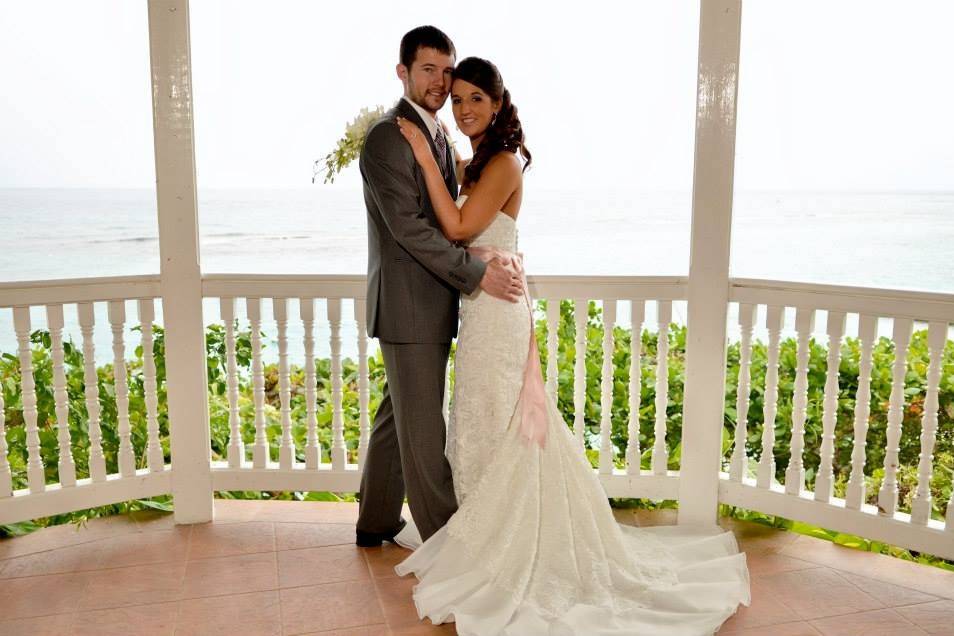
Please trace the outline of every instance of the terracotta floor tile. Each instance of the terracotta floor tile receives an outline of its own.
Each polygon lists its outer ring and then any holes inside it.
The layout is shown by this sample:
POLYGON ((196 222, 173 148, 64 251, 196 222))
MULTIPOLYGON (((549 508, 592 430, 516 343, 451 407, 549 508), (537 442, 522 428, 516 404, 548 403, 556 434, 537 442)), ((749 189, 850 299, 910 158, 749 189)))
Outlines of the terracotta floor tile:
POLYGON ((58 574, 5 580, 0 581, 0 617, 6 620, 72 612, 76 609, 90 579, 91 573, 58 574), (56 590, 56 594, 51 594, 50 590, 56 590))
POLYGON ((238 634, 245 636, 282 636, 279 595, 276 590, 260 592, 184 600, 180 602, 178 618, 175 631, 176 636, 230 636, 238 634))
POLYGON ((0 621, 0 633, 4 636, 61 636, 69 634, 74 614, 59 614, 57 615, 18 619, 7 621, 0 621))
POLYGON ((113 608, 140 604, 173 601, 177 599, 186 565, 183 561, 176 563, 165 563, 100 570, 89 574, 89 584, 77 608, 78 611, 113 608))
POLYGON ((127 636, 131 634, 138 636, 170 636, 174 634, 178 602, 174 602, 140 605, 110 609, 79 612, 74 615, 72 636, 127 636))
POLYGON ((358 507, 357 503, 343 502, 254 501, 225 500, 215 499, 216 518, 231 519, 238 517, 245 520, 280 522, 333 523, 347 523, 354 524, 358 515, 358 507))
POLYGON ((0 579, 86 571, 98 569, 100 565, 102 546, 98 540, 85 543, 28 554, 0 561, 0 579))
POLYGON ((411 551, 386 541, 381 547, 373 548, 364 548, 363 552, 371 571, 372 576, 380 578, 397 576, 394 567, 408 557, 411 553, 411 551))
POLYGON ((214 507, 212 524, 223 524, 239 522, 246 522, 258 520, 258 513, 260 509, 258 501, 250 500, 239 500, 223 499, 215 498, 213 505, 214 507))
POLYGON ((899 559, 879 554, 870 554, 871 558, 860 564, 858 568, 850 571, 854 573, 915 590, 938 597, 954 600, 954 572, 899 559))
POLYGON ((422 621, 419 617, 412 596, 412 589, 418 582, 414 575, 401 578, 397 577, 374 579, 375 587, 388 625, 392 631, 423 627, 435 627, 427 620, 422 621))
POLYGON ((353 524, 335 523, 275 523, 276 544, 278 551, 285 550, 336 545, 354 545, 355 539, 355 528, 353 524))
POLYGON ((273 523, 268 522, 242 522, 230 524, 218 524, 214 523, 196 524, 192 529, 188 560, 222 557, 232 555, 266 552, 273 552, 275 548, 275 535, 273 523))
POLYGON ((867 565, 875 554, 843 546, 821 539, 804 535, 797 535, 793 541, 779 551, 784 555, 808 561, 829 567, 857 573, 867 565))
POLYGON ((134 532, 96 542, 101 547, 100 568, 109 568, 180 561, 186 561, 189 544, 189 538, 192 531, 191 526, 180 526, 172 529, 149 532, 134 532))
POLYGON ((891 609, 880 610, 836 616, 811 621, 811 624, 825 636, 915 636, 927 634, 891 609))
POLYGON ((269 552, 197 560, 188 562, 185 571, 185 577, 179 598, 185 599, 212 596, 219 596, 277 589, 278 585, 276 554, 269 552))
POLYGON ((379 624, 346 629, 317 632, 310 632, 301 636, 390 636, 391 632, 386 624, 379 624))
POLYGON ((370 625, 379 625, 385 621, 373 587, 369 581, 350 581, 338 583, 284 589, 280 590, 283 629, 286 636, 333 630, 370 625))
POLYGON ((912 623, 917 625, 929 634, 935 635, 954 636, 954 601, 946 599, 928 603, 894 608, 899 614, 912 623))
POLYGON ((279 579, 279 586, 283 588, 307 585, 314 585, 351 580, 366 580, 370 578, 368 566, 359 548, 353 545, 343 545, 277 552, 279 579))
POLYGON ((740 605, 735 613, 723 624, 722 631, 726 631, 761 628, 767 626, 798 621, 799 617, 793 610, 779 600, 762 581, 759 576, 752 576, 751 581, 752 604, 748 607, 740 605))
POLYGON ((447 623, 439 625, 433 625, 426 621, 416 626, 410 626, 391 629, 390 634, 393 636, 429 636, 441 634, 450 635, 456 635, 456 631, 454 623, 447 623))
POLYGON ((813 568, 815 569, 786 572, 760 577, 774 597, 792 609, 802 620, 807 620, 883 608, 882 604, 844 579, 834 570, 827 568, 813 568))
POLYGON ((677 521, 678 510, 672 509, 666 509, 650 510, 634 509, 634 516, 636 520, 636 525, 641 526, 674 525, 677 521))
POLYGON ((820 636, 820 632, 806 622, 795 622, 736 630, 728 631, 724 628, 718 631, 719 636, 820 636))
POLYGON ((756 552, 752 553, 746 553, 746 559, 750 574, 761 574, 766 575, 789 571, 802 570, 819 567, 817 564, 797 559, 773 552, 756 552))
POLYGON ((909 588, 896 585, 875 579, 847 572, 838 572, 841 576, 860 589, 875 598, 887 607, 925 603, 938 600, 938 598, 909 588))
POLYGON ((757 554, 771 552, 777 552, 795 540, 799 536, 794 533, 752 522, 746 522, 728 518, 720 518, 720 525, 734 533, 738 541, 740 549, 748 554, 757 554))

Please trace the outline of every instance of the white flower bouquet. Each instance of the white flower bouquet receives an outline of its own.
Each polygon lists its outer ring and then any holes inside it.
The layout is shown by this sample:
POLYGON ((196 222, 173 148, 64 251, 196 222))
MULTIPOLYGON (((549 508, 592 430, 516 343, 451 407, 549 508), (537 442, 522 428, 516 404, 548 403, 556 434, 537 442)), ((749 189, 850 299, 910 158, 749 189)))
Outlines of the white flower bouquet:
POLYGON ((344 136, 337 141, 336 147, 323 158, 314 162, 312 184, 324 172, 324 183, 333 183, 336 175, 341 173, 350 163, 359 157, 369 127, 384 115, 385 109, 382 105, 373 109, 363 108, 353 121, 346 126, 344 136))

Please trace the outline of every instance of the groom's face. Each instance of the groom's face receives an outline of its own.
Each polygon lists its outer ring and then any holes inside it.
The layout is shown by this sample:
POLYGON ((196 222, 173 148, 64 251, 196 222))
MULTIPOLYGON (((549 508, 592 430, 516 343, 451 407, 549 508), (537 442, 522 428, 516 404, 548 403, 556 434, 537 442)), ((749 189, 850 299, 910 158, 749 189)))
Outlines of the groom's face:
POLYGON ((405 90, 405 96, 426 110, 435 113, 444 105, 449 94, 455 60, 454 56, 443 53, 428 47, 422 47, 418 49, 414 60, 409 69, 400 63, 397 68, 398 74, 404 84, 405 90))

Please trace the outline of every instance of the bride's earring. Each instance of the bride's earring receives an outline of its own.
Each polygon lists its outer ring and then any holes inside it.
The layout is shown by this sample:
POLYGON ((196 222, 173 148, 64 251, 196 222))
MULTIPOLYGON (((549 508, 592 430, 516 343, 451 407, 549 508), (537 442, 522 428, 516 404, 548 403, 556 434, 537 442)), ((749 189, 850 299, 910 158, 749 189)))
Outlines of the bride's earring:
POLYGON ((491 119, 490 126, 492 127, 495 125, 497 114, 498 113, 494 112, 491 119))

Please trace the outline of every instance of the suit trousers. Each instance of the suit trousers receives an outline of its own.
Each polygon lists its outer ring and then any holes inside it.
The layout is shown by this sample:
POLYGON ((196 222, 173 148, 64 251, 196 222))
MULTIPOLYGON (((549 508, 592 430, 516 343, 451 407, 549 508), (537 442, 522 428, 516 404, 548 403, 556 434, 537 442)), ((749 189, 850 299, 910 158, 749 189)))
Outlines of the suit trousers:
POLYGON ((450 347, 450 343, 417 343, 397 344, 380 342, 387 377, 382 400, 375 415, 361 481, 359 513, 357 529, 364 532, 388 532, 398 525, 406 492, 411 513, 424 541, 445 525, 457 509, 451 469, 445 455, 446 429, 443 413, 446 368, 450 347))

